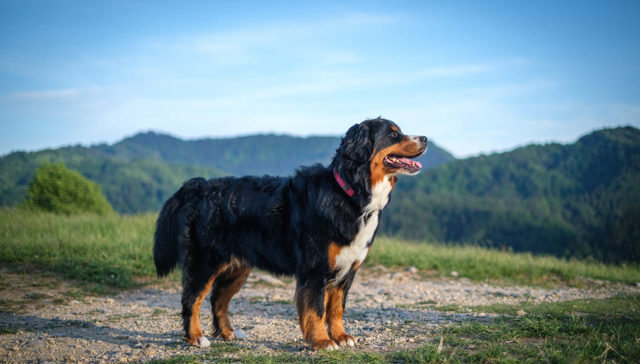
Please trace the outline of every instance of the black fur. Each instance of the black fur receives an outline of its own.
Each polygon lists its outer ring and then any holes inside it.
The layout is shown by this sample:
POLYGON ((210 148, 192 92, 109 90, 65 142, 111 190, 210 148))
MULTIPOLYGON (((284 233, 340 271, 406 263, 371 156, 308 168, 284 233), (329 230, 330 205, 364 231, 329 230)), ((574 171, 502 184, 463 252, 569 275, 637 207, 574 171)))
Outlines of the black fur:
MULTIPOLYGON (((190 179, 166 202, 158 218, 153 253, 158 276, 167 275, 181 259, 183 266, 183 319, 185 323, 185 336, 189 337, 189 322, 192 307, 198 295, 218 268, 234 261, 245 267, 254 267, 278 274, 295 276, 298 282, 299 310, 314 309, 320 317, 324 311, 324 288, 336 278, 329 265, 328 248, 330 243, 346 246, 352 242, 360 227, 359 220, 371 198, 371 167, 369 163, 374 152, 397 142, 391 134, 392 122, 379 118, 354 125, 347 131, 329 167, 318 165, 299 168, 292 177, 231 177, 207 180, 200 178, 190 179), (335 167, 341 176, 355 191, 355 196, 349 197, 335 181, 332 171, 335 167)), ((343 303, 356 272, 352 270, 340 283, 345 289, 343 303)), ((218 288, 224 285, 224 275, 214 281, 212 301, 218 288)), ((214 329, 219 332, 218 318, 214 312, 214 329)))

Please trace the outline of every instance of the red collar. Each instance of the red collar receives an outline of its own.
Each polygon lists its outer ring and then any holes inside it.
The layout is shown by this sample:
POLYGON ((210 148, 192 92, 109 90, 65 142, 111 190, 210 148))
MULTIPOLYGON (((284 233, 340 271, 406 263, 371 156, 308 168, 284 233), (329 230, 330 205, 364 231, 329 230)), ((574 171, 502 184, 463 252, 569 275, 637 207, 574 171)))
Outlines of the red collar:
POLYGON ((335 167, 333 170, 333 174, 335 179, 341 188, 349 197, 353 197, 353 196, 355 192, 353 188, 347 183, 342 179, 337 169, 335 167))

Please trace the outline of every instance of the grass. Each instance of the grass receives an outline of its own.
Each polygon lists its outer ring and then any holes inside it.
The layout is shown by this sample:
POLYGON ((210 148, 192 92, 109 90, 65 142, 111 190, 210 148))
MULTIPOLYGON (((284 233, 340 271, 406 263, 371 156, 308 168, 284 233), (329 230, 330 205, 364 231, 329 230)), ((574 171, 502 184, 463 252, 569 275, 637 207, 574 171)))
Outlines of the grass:
MULTIPOLYGON (((585 300, 523 305, 528 310, 526 316, 508 316, 500 318, 489 324, 475 323, 468 323, 443 329, 440 334, 445 345, 441 353, 441 361, 500 362, 603 362, 607 361, 620 362, 638 362, 640 356, 640 295, 627 295, 601 300, 585 300)), ((484 307, 485 312, 502 311, 516 312, 524 307, 518 304, 508 308, 502 304, 495 307, 484 307)))
MULTIPOLYGON (((477 312, 496 313, 503 316, 488 322, 471 321, 438 329, 421 348, 385 353, 375 353, 350 350, 323 352, 309 356, 282 351, 271 355, 256 355, 239 343, 217 344, 203 354, 180 356, 156 363, 208 362, 291 363, 322 363, 345 362, 361 363, 494 362, 640 362, 640 296, 627 295, 601 300, 585 300, 557 303, 478 306, 464 309, 477 312)), ((117 216, 100 217, 91 215, 63 216, 12 209, 0 209, 0 264, 10 269, 40 273, 88 285, 95 292, 106 292, 139 286, 152 280, 154 273, 151 250, 155 215, 117 216)), ((479 281, 492 280, 530 285, 564 283, 574 284, 585 278, 631 283, 640 281, 640 267, 632 265, 620 266, 511 253, 467 246, 450 246, 402 242, 387 238, 378 238, 365 264, 392 267, 414 266, 424 273, 447 276, 455 270, 460 276, 479 281)), ((83 299, 85 289, 68 289, 64 295, 70 299, 83 299)), ((17 308, 16 303, 3 298, 0 302, 0 308, 10 311, 17 308)), ((27 293, 24 299, 35 300, 42 298, 36 293, 27 293)), ((13 334, 12 328, 0 328, 0 335, 13 334)), ((451 306, 435 308, 457 311, 463 308, 451 306)), ((420 302, 419 305, 431 307, 434 302, 420 302)), ((6 287, 10 282, 0 279, 0 286, 6 287)))
POLYGON ((640 282, 640 267, 636 265, 612 265, 576 260, 568 260, 547 256, 535 256, 529 253, 515 253, 470 246, 456 246, 428 243, 412 243, 379 236, 364 263, 370 265, 379 264, 389 267, 402 267, 413 266, 424 271, 431 271, 439 275, 448 275, 453 271, 457 272, 459 277, 465 277, 475 281, 491 280, 511 282, 515 284, 538 285, 552 285, 557 283, 580 284, 580 280, 585 278, 627 283, 640 282))
POLYGON ((138 278, 151 277, 155 273, 151 254, 155 215, 150 214, 130 216, 110 216, 80 215, 64 216, 45 213, 35 213, 19 209, 5 209, 0 209, 0 263, 13 269, 30 270, 35 269, 49 271, 64 279, 70 279, 89 285, 92 290, 98 292, 139 286, 138 278))
MULTIPOLYGON (((64 279, 73 280, 90 287, 93 292, 102 293, 139 286, 154 279, 155 272, 152 259, 152 250, 155 214, 113 216, 79 215, 65 216, 43 213, 35 213, 19 209, 1 208, 0 213, 0 264, 13 269, 30 271, 44 270, 64 279)), ((640 281, 640 268, 636 265, 619 266, 527 254, 506 252, 469 246, 449 246, 434 244, 405 242, 379 236, 364 264, 370 265, 381 264, 388 267, 402 267, 413 266, 421 270, 444 276, 455 270, 460 276, 479 281, 491 280, 531 285, 546 285, 560 283, 578 284, 585 278, 631 283, 640 281)))

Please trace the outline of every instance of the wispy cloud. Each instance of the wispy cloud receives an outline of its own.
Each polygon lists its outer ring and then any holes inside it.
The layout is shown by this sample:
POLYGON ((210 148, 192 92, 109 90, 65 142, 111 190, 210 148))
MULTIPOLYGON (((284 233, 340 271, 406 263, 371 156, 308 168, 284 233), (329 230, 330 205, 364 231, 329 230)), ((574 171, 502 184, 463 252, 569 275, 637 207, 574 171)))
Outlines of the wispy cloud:
POLYGON ((3 99, 10 100, 41 100, 62 99, 66 99, 77 96, 81 92, 77 89, 59 89, 57 90, 45 90, 31 91, 12 93, 3 97, 3 99))
POLYGON ((478 63, 436 66, 424 69, 416 75, 427 78, 430 77, 457 77, 480 73, 502 70, 506 68, 511 68, 517 66, 523 66, 529 64, 530 60, 522 58, 511 58, 496 62, 490 62, 478 63))
POLYGON ((181 37, 174 40, 159 40, 154 42, 154 46, 160 48, 175 48, 188 52, 193 52, 212 57, 218 62, 226 64, 253 63, 270 56, 270 52, 277 51, 309 55, 313 53, 313 57, 324 58, 330 62, 352 62, 361 58, 352 52, 342 49, 335 48, 327 50, 323 45, 327 40, 339 35, 361 31, 371 26, 379 26, 393 24, 403 19, 398 15, 367 13, 355 13, 336 17, 313 20, 270 23, 267 22, 249 27, 181 37), (309 50, 320 48, 315 54, 309 50))

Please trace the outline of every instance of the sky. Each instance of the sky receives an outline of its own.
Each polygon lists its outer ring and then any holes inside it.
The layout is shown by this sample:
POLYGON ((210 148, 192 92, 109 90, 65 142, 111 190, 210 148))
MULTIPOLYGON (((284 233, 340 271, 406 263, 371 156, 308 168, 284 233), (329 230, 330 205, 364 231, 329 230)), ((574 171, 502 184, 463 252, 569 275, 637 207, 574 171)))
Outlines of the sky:
POLYGON ((16 150, 33 150, 79 144, 112 143, 138 132, 152 130, 183 138, 222 137, 263 133, 302 135, 342 135, 350 126, 365 119, 381 116, 395 121, 405 133, 425 135, 460 158, 505 150, 531 143, 570 142, 595 129, 625 125, 640 126, 640 1, 321 1, 317 2, 239 1, 44 1, 0 0, 0 156, 16 150))

